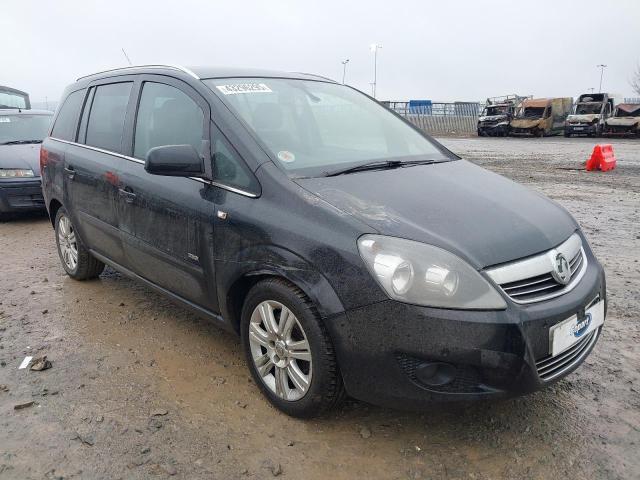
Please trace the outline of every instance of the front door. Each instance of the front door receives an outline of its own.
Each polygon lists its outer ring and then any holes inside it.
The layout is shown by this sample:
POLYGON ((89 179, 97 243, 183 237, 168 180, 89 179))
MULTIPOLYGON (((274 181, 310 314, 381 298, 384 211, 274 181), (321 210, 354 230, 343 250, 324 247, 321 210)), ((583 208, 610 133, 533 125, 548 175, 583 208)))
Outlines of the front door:
POLYGON ((141 83, 137 110, 131 120, 131 158, 123 165, 119 178, 119 209, 120 227, 128 267, 142 277, 167 290, 208 310, 217 311, 218 306, 212 259, 214 206, 211 197, 211 186, 206 182, 191 178, 169 177, 148 174, 144 169, 144 161, 149 150, 157 146, 189 144, 201 153, 211 169, 207 127, 210 116, 207 104, 196 92, 181 82, 166 77, 144 76, 141 83))

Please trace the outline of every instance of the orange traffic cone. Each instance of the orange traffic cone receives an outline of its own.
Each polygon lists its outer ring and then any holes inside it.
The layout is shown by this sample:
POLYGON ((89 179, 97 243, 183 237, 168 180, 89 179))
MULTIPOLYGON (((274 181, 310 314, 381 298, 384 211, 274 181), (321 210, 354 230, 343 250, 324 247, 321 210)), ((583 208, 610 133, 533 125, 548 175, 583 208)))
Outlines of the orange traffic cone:
POLYGON ((614 169, 616 166, 616 161, 612 146, 611 144, 605 144, 601 145, 595 145, 591 156, 586 163, 586 171, 592 171, 598 169, 602 171, 606 171, 614 169))

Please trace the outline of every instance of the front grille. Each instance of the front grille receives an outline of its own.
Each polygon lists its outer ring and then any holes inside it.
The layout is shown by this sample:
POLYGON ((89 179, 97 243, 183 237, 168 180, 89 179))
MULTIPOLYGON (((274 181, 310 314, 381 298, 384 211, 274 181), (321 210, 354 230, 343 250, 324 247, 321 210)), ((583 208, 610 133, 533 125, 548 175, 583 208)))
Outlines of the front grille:
POLYGON ((587 258, 582 245, 582 240, 578 233, 574 233, 563 243, 552 249, 534 256, 521 259, 503 265, 490 268, 484 272, 495 282, 512 301, 524 304, 547 300, 564 294, 572 290, 579 283, 587 268, 587 258), (566 285, 556 281, 553 274, 558 254, 562 254, 569 262, 570 278, 566 285))
POLYGON ((471 366, 465 365, 456 365, 456 374, 453 380, 448 384, 436 386, 423 384, 417 377, 415 373, 417 368, 427 361, 398 352, 396 358, 400 366, 405 373, 415 384, 432 391, 447 393, 480 393, 485 391, 480 387, 482 380, 477 369, 471 366))
POLYGON ((589 334, 571 347, 555 356, 548 356, 536 362, 536 366, 539 377, 544 381, 551 381, 582 361, 586 354, 597 339, 599 328, 589 334))
MULTIPOLYGON (((539 275, 512 282, 505 283, 500 285, 507 295, 514 300, 523 302, 535 300, 541 297, 545 297, 550 294, 555 293, 564 289, 565 285, 558 283, 549 272, 545 274, 539 275)), ((569 262, 571 274, 569 284, 576 277, 584 262, 582 249, 569 262)))

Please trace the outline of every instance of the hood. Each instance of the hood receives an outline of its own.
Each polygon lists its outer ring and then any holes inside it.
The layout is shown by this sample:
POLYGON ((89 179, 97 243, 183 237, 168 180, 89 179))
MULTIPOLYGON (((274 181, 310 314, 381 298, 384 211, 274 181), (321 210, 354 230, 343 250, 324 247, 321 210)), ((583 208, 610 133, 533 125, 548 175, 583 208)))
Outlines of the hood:
POLYGON ((501 114, 503 115, 480 116, 478 119, 480 122, 491 121, 491 122, 505 120, 508 118, 506 114, 501 114))
POLYGON ((532 128, 537 127, 542 123, 544 119, 540 118, 541 119, 518 118, 511 120, 511 126, 517 128, 521 128, 528 129, 532 128))
POLYGON ((600 118, 600 114, 571 114, 573 115, 568 115, 567 120, 568 122, 583 123, 590 123, 600 118))
POLYGON ((575 221, 566 211, 550 200, 536 192, 464 160, 386 170, 368 171, 332 177, 309 178, 295 180, 301 186, 346 213, 352 215, 382 234, 414 240, 438 246, 459 255, 477 268, 503 263, 549 250, 568 238, 578 227, 575 221))
POLYGON ((32 169, 35 176, 40 177, 39 155, 41 144, 24 144, 22 145, 0 145, 0 168, 9 168, 32 169))
POLYGON ((614 126, 625 126, 629 127, 635 124, 640 122, 640 116, 638 117, 615 117, 607 119, 606 124, 614 126))

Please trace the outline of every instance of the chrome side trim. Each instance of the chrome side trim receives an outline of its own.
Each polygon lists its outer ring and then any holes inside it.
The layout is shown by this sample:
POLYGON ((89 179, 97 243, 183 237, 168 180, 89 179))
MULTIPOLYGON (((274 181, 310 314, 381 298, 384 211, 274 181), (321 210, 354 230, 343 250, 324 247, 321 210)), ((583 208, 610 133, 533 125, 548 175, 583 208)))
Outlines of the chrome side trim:
MULTIPOLYGON (((144 161, 136 158, 103 149, 57 138, 53 137, 49 137, 51 140, 103 153, 127 160, 138 164, 145 165, 144 161)), ((183 177, 210 185, 235 193, 251 198, 257 198, 258 195, 241 189, 201 178, 193 177, 183 177)))
POLYGON ((131 157, 115 152, 87 145, 61 139, 54 137, 48 137, 51 139, 63 143, 99 152, 125 159, 133 162, 145 165, 145 162, 137 158, 131 157))
POLYGON ((207 184, 235 193, 251 198, 258 198, 258 195, 248 191, 243 190, 238 188, 212 181, 196 177, 185 177, 199 182, 207 184))
POLYGON ((123 67, 115 68, 102 71, 79 77, 76 80, 76 82, 81 80, 87 78, 98 75, 112 72, 125 71, 143 68, 166 68, 180 71, 189 75, 195 79, 200 81, 200 77, 188 68, 178 65, 166 64, 168 65, 156 64, 150 64, 148 65, 139 65, 123 67))

